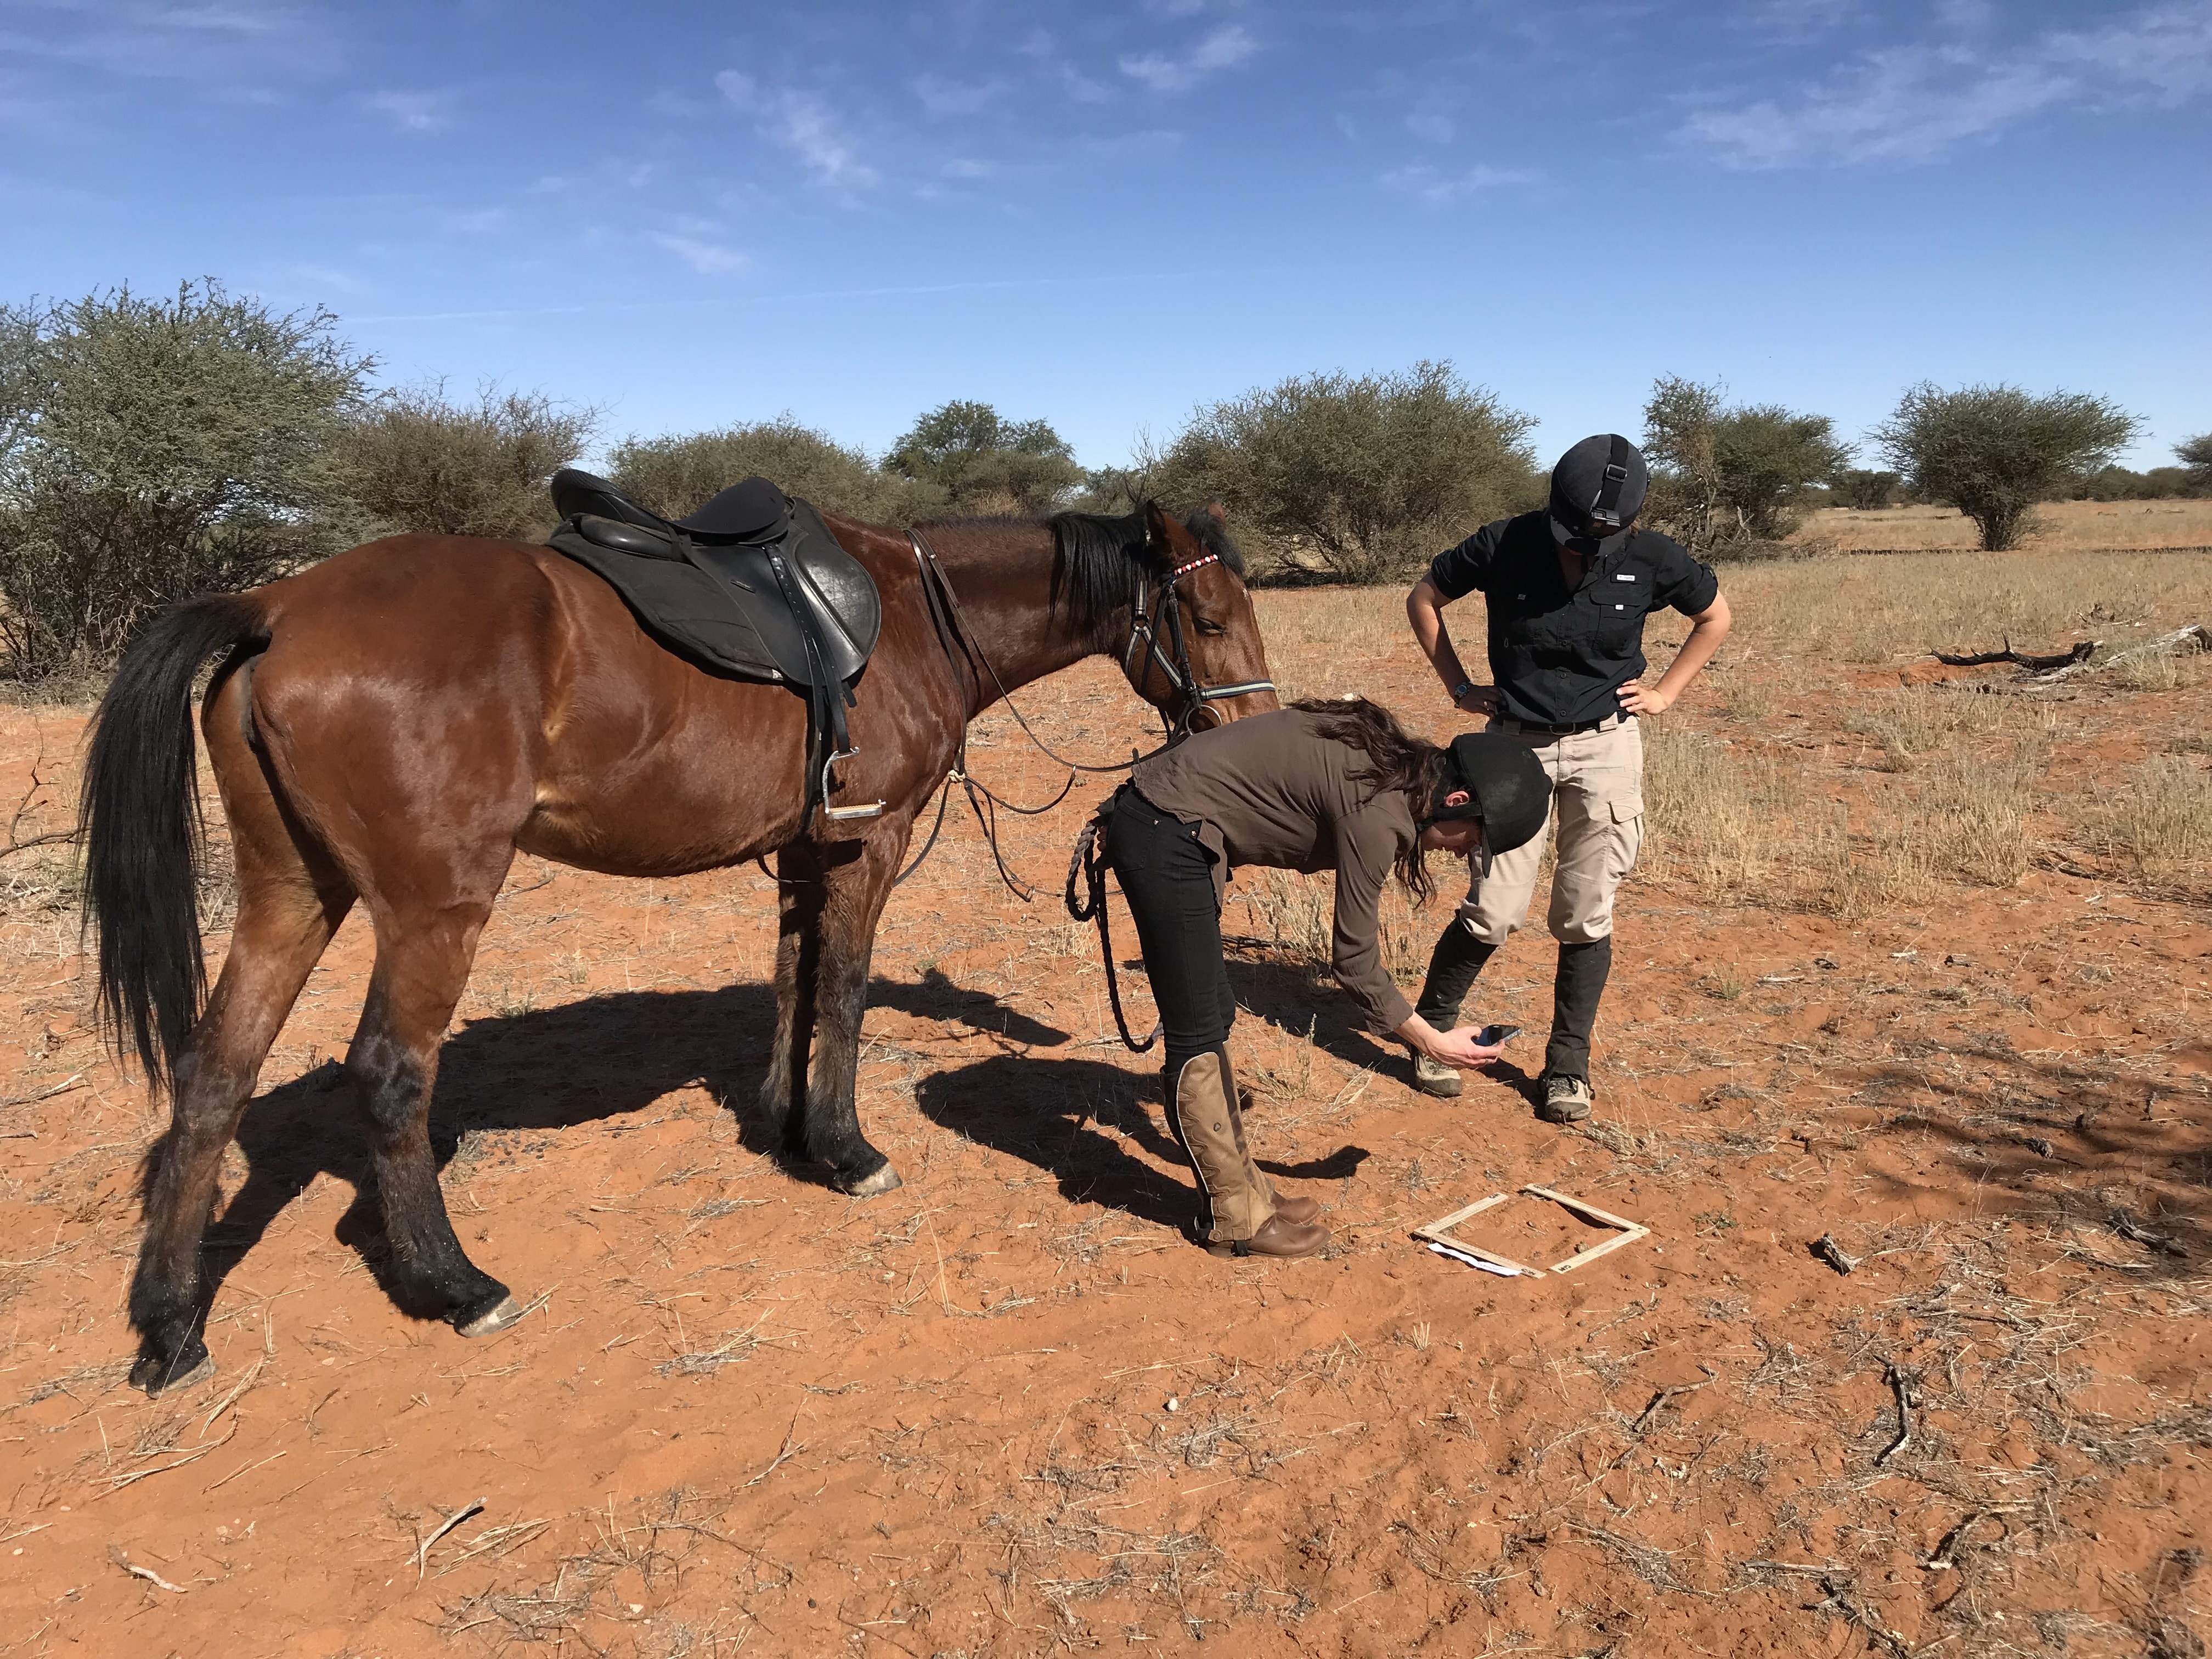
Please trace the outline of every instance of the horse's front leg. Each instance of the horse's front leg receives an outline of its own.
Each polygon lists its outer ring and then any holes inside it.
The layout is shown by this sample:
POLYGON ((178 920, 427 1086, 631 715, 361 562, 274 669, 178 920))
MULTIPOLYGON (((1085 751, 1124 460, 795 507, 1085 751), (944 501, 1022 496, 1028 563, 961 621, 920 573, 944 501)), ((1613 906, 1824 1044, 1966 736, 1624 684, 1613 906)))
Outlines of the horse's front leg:
POLYGON ((875 932, 906 843, 906 822, 880 823, 865 842, 836 843, 823 850, 819 861, 821 903, 815 914, 811 950, 804 941, 799 953, 802 980, 811 967, 814 1050, 806 1077, 801 1138, 806 1155, 830 1164, 836 1186, 856 1196, 871 1197, 899 1187, 902 1180, 885 1156, 870 1143, 860 1127, 855 1100, 857 1064, 875 932))

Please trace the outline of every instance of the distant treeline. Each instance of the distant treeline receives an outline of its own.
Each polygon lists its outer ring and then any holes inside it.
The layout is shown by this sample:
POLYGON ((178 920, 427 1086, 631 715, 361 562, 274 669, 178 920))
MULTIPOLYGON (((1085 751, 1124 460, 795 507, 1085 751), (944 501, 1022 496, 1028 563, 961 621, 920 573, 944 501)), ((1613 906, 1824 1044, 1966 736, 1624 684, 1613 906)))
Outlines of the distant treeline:
MULTIPOLYGON (((553 527, 546 479, 592 449, 602 412, 538 392, 489 389, 455 398, 442 383, 378 389, 374 361, 346 344, 329 312, 278 313, 210 280, 154 300, 118 289, 68 303, 0 307, 0 677, 34 680, 103 668, 148 617, 180 599, 261 583, 363 540, 408 532, 538 539, 553 527)), ((693 434, 624 436, 605 450, 605 470, 642 502, 675 517, 743 477, 759 473, 827 510, 891 526, 972 514, 1128 510, 1148 496, 1180 508, 1218 498, 1265 580, 1393 580, 1490 519, 1541 504, 1547 486, 1529 418, 1442 362, 1400 372, 1310 374, 1199 406, 1165 444, 1143 446, 1127 466, 1085 469, 1047 419, 1008 420, 987 404, 954 400, 924 413, 880 456, 784 417, 693 434)), ((1723 386, 1668 376, 1651 388, 1638 434, 1655 471, 1644 519, 1711 557, 1752 552, 1788 536, 1811 507, 1939 502, 1966 512, 1992 549, 2015 545, 2037 501, 2212 494, 2212 434, 2179 445, 2176 465, 2138 474, 2112 464, 2141 423, 2105 398, 2008 386, 1911 387, 1871 441, 1884 470, 1862 468, 1826 416, 1727 401, 1723 386)))

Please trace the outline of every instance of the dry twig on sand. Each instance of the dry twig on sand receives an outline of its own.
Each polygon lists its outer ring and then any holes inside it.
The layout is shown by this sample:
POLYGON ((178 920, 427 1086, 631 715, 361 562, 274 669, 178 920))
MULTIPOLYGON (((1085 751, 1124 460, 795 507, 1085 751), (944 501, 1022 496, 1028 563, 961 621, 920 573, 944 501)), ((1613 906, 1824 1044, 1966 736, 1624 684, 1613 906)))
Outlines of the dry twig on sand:
POLYGON ((428 1551, 441 1539, 467 1519, 483 1511, 486 1504, 485 1498, 480 1497, 451 1513, 430 1534, 419 1541, 412 1562, 417 1567, 418 1583, 425 1573, 428 1551))

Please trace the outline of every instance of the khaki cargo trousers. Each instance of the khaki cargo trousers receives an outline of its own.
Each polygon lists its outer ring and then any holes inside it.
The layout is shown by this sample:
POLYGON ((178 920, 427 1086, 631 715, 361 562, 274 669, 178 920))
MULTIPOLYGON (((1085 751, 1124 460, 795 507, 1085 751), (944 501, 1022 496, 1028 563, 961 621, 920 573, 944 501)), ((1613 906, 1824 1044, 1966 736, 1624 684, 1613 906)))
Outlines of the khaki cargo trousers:
POLYGON ((1547 920, 1550 933, 1563 944, 1587 943, 1608 937, 1613 930, 1614 895, 1638 855, 1644 830, 1643 754, 1639 726, 1632 717, 1617 716, 1598 729, 1557 736, 1504 717, 1493 718, 1486 729, 1519 738, 1531 747, 1554 785, 1552 818, 1546 830, 1517 849, 1494 856, 1489 874, 1470 888, 1456 918, 1485 943, 1501 946, 1512 931, 1526 926, 1547 836, 1556 828, 1557 852, 1547 920))

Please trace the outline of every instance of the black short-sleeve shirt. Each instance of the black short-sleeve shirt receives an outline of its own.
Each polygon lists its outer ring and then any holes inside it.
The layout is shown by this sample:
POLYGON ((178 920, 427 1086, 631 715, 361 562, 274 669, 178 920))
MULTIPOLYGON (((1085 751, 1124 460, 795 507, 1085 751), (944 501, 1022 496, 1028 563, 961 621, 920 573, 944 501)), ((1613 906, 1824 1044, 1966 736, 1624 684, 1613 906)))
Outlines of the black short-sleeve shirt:
POLYGON ((1618 714, 1617 690, 1647 667, 1642 647, 1644 618, 1663 605, 1692 616, 1711 608, 1719 591, 1714 572, 1670 538, 1653 531, 1634 528, 1600 542, 1578 588, 1569 591, 1546 512, 1539 511, 1492 523, 1433 560, 1429 579, 1447 602, 1479 590, 1486 598, 1489 665, 1506 716, 1538 724, 1573 726, 1618 714))

